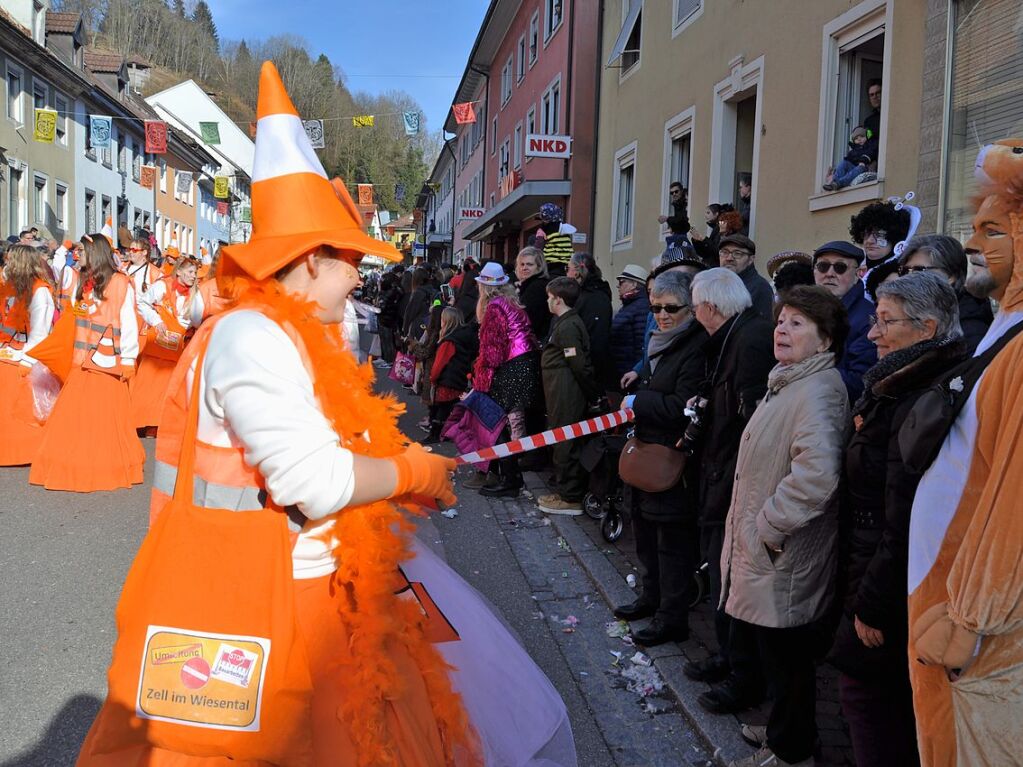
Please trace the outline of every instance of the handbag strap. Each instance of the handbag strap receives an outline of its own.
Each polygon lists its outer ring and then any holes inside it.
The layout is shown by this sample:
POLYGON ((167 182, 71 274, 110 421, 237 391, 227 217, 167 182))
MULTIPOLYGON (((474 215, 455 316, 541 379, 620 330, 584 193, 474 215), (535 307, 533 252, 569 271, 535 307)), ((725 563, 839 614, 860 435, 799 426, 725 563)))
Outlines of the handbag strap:
POLYGON ((173 497, 175 501, 191 503, 193 499, 193 484, 199 414, 199 399, 202 375, 202 369, 208 344, 209 334, 207 334, 195 359, 195 366, 179 456, 177 473, 173 497))

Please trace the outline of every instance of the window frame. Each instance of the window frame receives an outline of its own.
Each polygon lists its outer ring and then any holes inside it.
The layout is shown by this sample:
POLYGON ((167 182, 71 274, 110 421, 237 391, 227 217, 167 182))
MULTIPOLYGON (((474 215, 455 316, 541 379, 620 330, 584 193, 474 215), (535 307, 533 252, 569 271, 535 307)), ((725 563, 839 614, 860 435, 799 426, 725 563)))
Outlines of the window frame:
MULTIPOLYGON (((664 127, 663 142, 662 189, 666 194, 669 185, 674 181, 680 181, 686 189, 691 191, 692 187, 693 165, 693 148, 695 140, 696 107, 693 105, 666 120, 664 127), (688 136, 689 140, 690 154, 686 178, 674 178, 674 171, 672 167, 672 152, 674 142, 688 136)), ((662 204, 662 215, 671 215, 670 202, 665 195, 662 204)), ((692 212, 692 195, 690 195, 688 211, 692 212)), ((658 229, 658 237, 661 237, 661 225, 657 223, 658 229)))
POLYGON ((61 230, 66 232, 68 228, 68 218, 70 210, 69 203, 69 197, 70 185, 64 182, 57 180, 55 183, 55 205, 54 205, 57 227, 61 230))
POLYGON ((45 109, 49 108, 50 102, 50 96, 51 90, 49 85, 44 79, 37 75, 33 75, 32 90, 31 94, 33 102, 33 125, 34 123, 34 109, 45 109), (36 104, 40 88, 42 92, 42 107, 36 104))
POLYGON ((499 147, 498 164, 498 171, 497 173, 498 183, 500 183, 513 172, 511 165, 511 141, 510 137, 506 137, 499 147))
POLYGON ((495 157, 497 150, 497 141, 498 121, 498 117, 496 114, 493 118, 492 123, 490 155, 495 157))
POLYGON ((529 60, 529 66, 530 70, 538 60, 540 44, 540 17, 538 9, 533 12, 530 20, 528 40, 529 60))
POLYGON ((560 90, 562 77, 560 72, 550 83, 541 96, 540 109, 541 135, 557 135, 560 128, 560 120, 561 98, 560 90), (553 130, 550 129, 553 122, 553 130))
MULTIPOLYGON (((622 55, 619 59, 620 63, 619 74, 619 83, 623 82, 640 69, 642 61, 642 37, 643 31, 642 24, 643 0, 636 0, 640 7, 626 42, 622 55), (632 38, 637 26, 639 27, 639 34, 640 38, 636 48, 632 49, 628 49, 628 40, 632 38), (625 50, 633 50, 637 51, 635 60, 631 64, 626 65, 625 50)), ((623 27, 626 22, 628 13, 630 8, 628 2, 623 2, 623 19, 622 21, 623 27)))
POLYGON ((7 119, 19 127, 24 126, 25 122, 24 97, 25 95, 25 79, 24 70, 19 67, 12 64, 10 60, 7 60, 5 74, 5 87, 7 91, 7 119), (10 85, 12 74, 17 77, 18 83, 18 92, 15 102, 17 115, 11 113, 12 98, 10 91, 10 85))
POLYGON ((616 151, 614 156, 613 175, 612 206, 613 216, 611 238, 613 252, 632 249, 635 230, 635 195, 637 187, 636 170, 638 166, 638 141, 634 140, 616 151), (620 227, 622 211, 621 207, 622 197, 622 175, 626 168, 632 168, 628 215, 628 233, 622 237, 620 227))
POLYGON ((865 0, 825 24, 822 29, 822 56, 816 165, 813 188, 809 197, 809 210, 813 212, 884 197, 888 130, 890 86, 882 88, 881 116, 876 181, 825 193, 821 188, 834 156, 837 119, 841 49, 856 41, 865 42, 879 34, 885 35, 882 56, 882 82, 890 84, 892 72, 893 16, 893 3, 888 0, 865 0))
POLYGON ((706 0, 699 0, 698 7, 681 20, 678 18, 680 5, 680 0, 673 0, 672 13, 672 39, 676 38, 696 22, 703 14, 706 3, 706 0))
POLYGON ((32 212, 29 217, 35 224, 47 225, 45 214, 48 201, 49 183, 49 177, 45 174, 35 170, 32 175, 32 212), (42 211, 38 210, 41 206, 42 211))
POLYGON ((85 187, 83 198, 84 226, 86 233, 96 232, 100 228, 96 226, 96 220, 97 212, 96 208, 97 202, 97 195, 95 191, 85 187), (90 218, 90 197, 91 199, 92 216, 90 218))
POLYGON ((512 97, 514 85, 513 81, 514 75, 514 55, 511 53, 502 68, 500 81, 501 87, 501 110, 506 106, 512 97))
POLYGON ((58 112, 57 123, 56 138, 55 143, 59 146, 66 148, 70 147, 70 142, 68 138, 68 128, 69 126, 68 115, 70 111, 70 105, 68 99, 60 93, 54 90, 54 109, 58 112))
POLYGON ((565 13, 564 4, 565 0, 545 0, 544 7, 544 36, 543 40, 544 48, 546 48, 552 38, 563 26, 565 13), (556 24, 551 24, 551 20, 555 7, 559 12, 558 18, 556 24))
POLYGON ((512 168, 516 170, 521 169, 523 159, 524 125, 523 121, 518 121, 515 126, 513 133, 513 155, 512 168))
POLYGON ((515 76, 516 84, 521 83, 525 76, 526 70, 526 36, 524 33, 518 40, 516 48, 516 54, 515 76))

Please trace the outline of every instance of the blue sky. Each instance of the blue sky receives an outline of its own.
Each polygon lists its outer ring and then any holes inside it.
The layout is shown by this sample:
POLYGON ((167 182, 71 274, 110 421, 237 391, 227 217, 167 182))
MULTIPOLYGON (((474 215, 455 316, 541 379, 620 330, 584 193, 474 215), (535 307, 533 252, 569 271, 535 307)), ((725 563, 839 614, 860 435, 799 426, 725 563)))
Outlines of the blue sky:
POLYGON ((221 40, 263 39, 280 34, 294 34, 306 39, 314 56, 322 52, 349 75, 349 90, 378 93, 390 90, 405 90, 423 106, 429 131, 435 131, 442 126, 489 0, 371 0, 360 2, 349 0, 255 0, 209 0, 221 40))

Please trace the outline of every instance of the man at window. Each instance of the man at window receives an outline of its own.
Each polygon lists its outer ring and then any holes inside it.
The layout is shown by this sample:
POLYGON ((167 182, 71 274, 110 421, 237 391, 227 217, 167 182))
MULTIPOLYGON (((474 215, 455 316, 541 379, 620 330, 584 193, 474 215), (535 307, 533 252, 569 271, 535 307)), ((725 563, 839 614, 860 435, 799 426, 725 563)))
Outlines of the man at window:
POLYGON ((867 88, 867 97, 872 111, 864 119, 862 123, 867 132, 867 141, 863 151, 877 160, 880 138, 880 115, 882 91, 882 80, 875 78, 868 81, 867 88))
POLYGON ((739 200, 736 207, 742 218, 742 234, 748 236, 749 232, 750 215, 751 207, 751 190, 752 177, 750 173, 746 172, 742 172, 738 174, 738 184, 739 200))
POLYGON ((686 240, 690 227, 687 210, 688 205, 687 192, 682 186, 680 182, 674 181, 669 188, 669 199, 672 211, 670 216, 658 216, 659 223, 668 225, 670 232, 666 239, 666 243, 669 247, 673 245, 679 245, 686 240))

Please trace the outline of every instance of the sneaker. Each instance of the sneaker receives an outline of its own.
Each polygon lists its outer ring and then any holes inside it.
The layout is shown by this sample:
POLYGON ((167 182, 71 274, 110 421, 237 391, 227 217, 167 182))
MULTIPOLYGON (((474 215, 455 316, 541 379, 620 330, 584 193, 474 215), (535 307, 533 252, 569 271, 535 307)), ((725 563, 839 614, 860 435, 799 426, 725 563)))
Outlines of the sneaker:
POLYGON ((548 514, 572 516, 578 516, 583 514, 581 502, 566 501, 557 494, 541 495, 538 499, 538 505, 540 510, 548 514))
POLYGON ((822 190, 829 192, 837 190, 838 188, 837 184, 833 182, 829 182, 822 185, 822 190))
POLYGON ((731 762, 728 767, 815 767, 815 761, 813 757, 793 763, 785 761, 781 759, 771 751, 771 749, 765 746, 752 755, 743 759, 731 762))
POLYGON ((761 748, 767 745, 767 725, 753 725, 745 723, 741 725, 740 732, 742 739, 755 748, 761 748))

